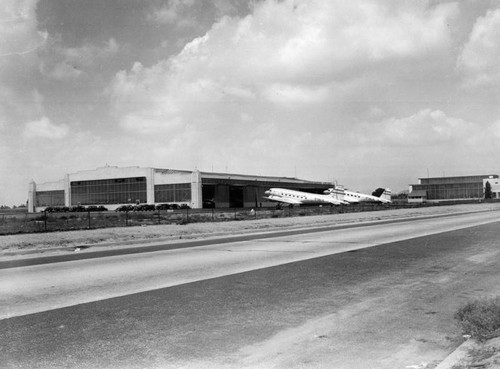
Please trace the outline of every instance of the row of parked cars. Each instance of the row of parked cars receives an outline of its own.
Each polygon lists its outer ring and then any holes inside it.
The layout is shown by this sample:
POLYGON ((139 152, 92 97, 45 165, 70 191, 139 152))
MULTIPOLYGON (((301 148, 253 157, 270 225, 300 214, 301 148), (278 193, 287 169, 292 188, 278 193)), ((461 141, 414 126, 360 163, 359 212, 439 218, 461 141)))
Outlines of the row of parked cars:
POLYGON ((80 205, 76 206, 69 207, 63 206, 49 206, 42 211, 50 213, 63 212, 86 212, 99 211, 99 212, 108 210, 106 207, 102 206, 88 206, 86 207, 80 205))
MULTIPOLYGON (((189 205, 185 204, 170 204, 167 203, 155 205, 153 204, 123 205, 118 207, 115 211, 118 212, 141 211, 169 210, 190 209, 189 205)), ((80 205, 76 206, 69 207, 63 206, 49 206, 42 211, 49 213, 70 212, 79 212, 108 211, 107 207, 101 206, 97 206, 93 205, 89 206, 83 206, 80 205)))
POLYGON ((118 212, 142 211, 168 210, 190 209, 190 206, 186 204, 170 204, 167 203, 163 204, 153 205, 149 204, 129 205, 123 205, 119 207, 114 211, 118 212))

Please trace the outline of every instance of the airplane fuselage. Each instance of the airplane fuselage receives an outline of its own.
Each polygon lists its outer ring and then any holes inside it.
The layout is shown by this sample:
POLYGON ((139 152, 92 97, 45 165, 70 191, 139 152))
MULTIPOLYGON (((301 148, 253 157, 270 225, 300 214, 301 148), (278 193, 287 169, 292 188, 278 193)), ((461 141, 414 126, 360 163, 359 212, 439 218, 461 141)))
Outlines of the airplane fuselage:
POLYGON ((374 196, 350 191, 345 191, 344 196, 344 200, 351 203, 366 202, 376 202, 389 203, 390 201, 374 196))
POLYGON ((337 205, 344 204, 345 202, 336 198, 331 194, 323 195, 325 194, 317 194, 287 189, 279 188, 272 188, 265 192, 266 195, 265 198, 273 201, 290 204, 291 205, 313 205, 318 204, 337 205))
POLYGON ((328 189, 324 193, 328 194, 332 192, 339 191, 344 194, 341 198, 345 201, 349 203, 371 202, 386 203, 391 203, 390 196, 391 191, 389 189, 385 189, 383 193, 382 193, 380 197, 375 196, 347 190, 343 189, 333 188, 328 189))

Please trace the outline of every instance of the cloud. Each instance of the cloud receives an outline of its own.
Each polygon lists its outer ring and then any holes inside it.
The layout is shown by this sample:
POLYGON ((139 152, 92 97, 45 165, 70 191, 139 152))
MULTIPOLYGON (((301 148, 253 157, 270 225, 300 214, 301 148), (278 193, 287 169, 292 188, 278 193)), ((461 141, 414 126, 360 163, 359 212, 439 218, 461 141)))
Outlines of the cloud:
POLYGON ((489 10, 485 16, 478 18, 471 32, 468 40, 459 56, 457 64, 459 69, 463 72, 467 83, 473 85, 487 85, 498 84, 500 80, 500 8, 493 10, 489 10))
POLYGON ((186 9, 192 7, 194 3, 194 0, 170 0, 161 7, 153 10, 148 16, 149 20, 162 24, 174 24, 180 22, 185 25, 188 22, 180 16, 183 14, 186 9))
POLYGON ((335 160, 336 175, 345 183, 383 183, 401 189, 404 184, 415 182, 419 176, 424 176, 428 169, 432 176, 453 175, 468 175, 493 172, 497 166, 495 152, 500 134, 500 123, 490 125, 451 116, 444 111, 431 109, 423 109, 413 114, 401 117, 392 117, 377 121, 370 121, 351 126, 348 134, 342 135, 340 140, 335 140, 335 132, 325 135, 335 147, 341 160, 335 160))
POLYGON ((59 140, 64 138, 68 135, 69 131, 69 127, 64 124, 59 125, 53 124, 47 117, 43 117, 39 120, 31 121, 26 123, 24 131, 24 137, 30 139, 36 139, 40 138, 42 139, 59 140))
MULTIPOLYGON (((142 138, 155 143, 154 158, 176 158, 175 166, 223 170, 227 165, 230 170, 249 173, 293 176, 297 166, 298 175, 304 178, 324 180, 335 172, 339 179, 351 180, 356 177, 367 182, 407 167, 407 163, 393 159, 393 150, 403 147, 399 134, 409 143, 412 132, 418 133, 419 142, 430 148, 425 135, 417 128, 435 130, 430 134, 436 142, 449 134, 448 144, 453 147, 456 136, 450 132, 455 126, 468 128, 467 123, 440 116, 437 109, 415 108, 417 117, 397 118, 383 118, 395 115, 398 105, 390 102, 395 98, 406 99, 408 76, 416 79, 432 70, 427 60, 439 61, 453 49, 448 23, 458 15, 457 4, 430 5, 426 2, 400 2, 293 0, 277 1, 266 0, 254 3, 250 14, 243 17, 221 17, 206 34, 189 42, 180 53, 148 67, 136 62, 131 68, 117 73, 109 89, 115 118, 124 132, 137 140, 142 138)), ((415 157, 420 147, 410 146, 415 149, 409 154, 415 157)), ((397 178, 398 185, 407 179, 397 178)))
POLYGON ((496 120, 491 126, 491 132, 495 139, 500 139, 500 120, 496 120))
POLYGON ((17 88, 18 78, 26 77, 32 69, 37 67, 39 61, 37 51, 44 47, 48 38, 48 33, 38 30, 36 18, 36 8, 37 0, 4 0, 0 9, 0 86, 11 88, 17 88))
POLYGON ((328 86, 302 86, 283 84, 272 84, 262 91, 262 95, 268 100, 273 103, 287 105, 291 107, 295 106, 299 106, 310 103, 318 103, 326 101, 329 96, 329 90, 328 86))
POLYGON ((37 30, 36 13, 36 5, 39 0, 4 0, 0 9, 0 64, 3 70, 6 65, 27 58, 21 58, 29 54, 36 57, 36 51, 45 44, 48 36, 46 32, 37 30))
MULTIPOLYGON (((117 74, 110 89, 118 117, 123 122, 131 116, 158 121, 154 125, 168 124, 172 121, 183 123, 205 124, 207 119, 239 123, 234 121, 236 106, 244 110, 251 101, 254 108, 278 108, 307 106, 312 103, 327 102, 342 95, 345 85, 363 87, 352 83, 367 75, 377 76, 381 65, 392 66, 396 61, 413 63, 449 47, 451 39, 446 22, 457 14, 457 7, 449 3, 428 8, 424 3, 398 2, 374 3, 370 1, 347 2, 343 1, 274 1, 268 0, 254 4, 253 13, 243 18, 223 17, 209 32, 187 44, 178 55, 147 68, 137 64, 129 71, 122 71, 117 74)), ((168 2, 168 9, 177 11, 181 2, 168 2)), ((364 83, 370 82, 368 77, 364 83)))
POLYGON ((41 65, 41 72, 45 75, 58 80, 79 78, 84 72, 88 68, 108 60, 117 54, 119 50, 119 46, 114 38, 111 38, 101 46, 99 46, 87 43, 77 48, 63 48, 59 45, 60 41, 55 41, 54 45, 45 50, 43 63, 41 65))
MULTIPOLYGON (((0 121, 5 129, 11 127, 13 123, 25 119, 37 111, 38 107, 35 100, 31 98, 34 90, 30 87, 40 62, 39 53, 47 44, 48 36, 47 32, 39 30, 36 18, 36 10, 37 0, 5 0, 0 7, 0 121)), ((3 134, 0 139, 8 139, 3 134)))
POLYGON ((234 1, 230 0, 213 0, 213 3, 217 11, 217 15, 220 17, 227 15, 236 15, 237 13, 237 9, 235 4, 234 1))
POLYGON ((471 143, 481 130, 478 125, 458 118, 449 117, 443 112, 438 110, 424 109, 413 115, 402 118, 390 118, 383 121, 377 125, 373 125, 372 130, 377 127, 378 133, 374 132, 374 137, 388 145, 393 146, 406 147, 410 146, 415 147, 426 147, 446 144, 450 144, 454 145, 460 142, 462 144, 471 143))

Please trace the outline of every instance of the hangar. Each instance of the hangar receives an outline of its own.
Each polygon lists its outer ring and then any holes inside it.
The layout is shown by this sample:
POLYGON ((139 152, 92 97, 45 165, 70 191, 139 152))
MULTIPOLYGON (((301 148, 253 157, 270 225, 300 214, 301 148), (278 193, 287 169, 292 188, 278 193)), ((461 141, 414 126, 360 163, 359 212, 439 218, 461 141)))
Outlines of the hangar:
POLYGON ((124 204, 154 204, 167 203, 186 204, 193 208, 213 207, 222 208, 233 208, 271 206, 275 204, 263 198, 265 191, 272 187, 282 187, 316 193, 321 193, 333 184, 329 182, 318 182, 286 177, 261 176, 227 173, 221 173, 154 168, 150 167, 126 167, 106 166, 92 170, 66 174, 60 181, 37 184, 33 181, 29 184, 28 205, 28 212, 41 211, 49 206, 103 205, 110 211, 124 204))
POLYGON ((463 200, 475 200, 484 199, 486 183, 489 183, 491 190, 492 198, 500 198, 500 183, 499 176, 495 174, 489 174, 485 175, 477 175, 467 176, 447 177, 419 178, 419 183, 409 185, 409 189, 408 202, 437 202, 463 200))

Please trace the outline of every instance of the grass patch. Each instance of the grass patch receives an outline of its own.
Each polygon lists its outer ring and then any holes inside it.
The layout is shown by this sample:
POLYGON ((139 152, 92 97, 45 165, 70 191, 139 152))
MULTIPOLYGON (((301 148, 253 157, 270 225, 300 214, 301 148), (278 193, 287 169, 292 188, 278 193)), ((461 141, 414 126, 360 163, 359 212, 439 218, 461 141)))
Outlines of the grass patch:
POLYGON ((494 298, 485 298, 472 301, 467 303, 458 310, 455 314, 455 319, 457 319, 463 334, 469 335, 473 338, 481 342, 493 338, 500 336, 500 297, 496 297, 494 298))

